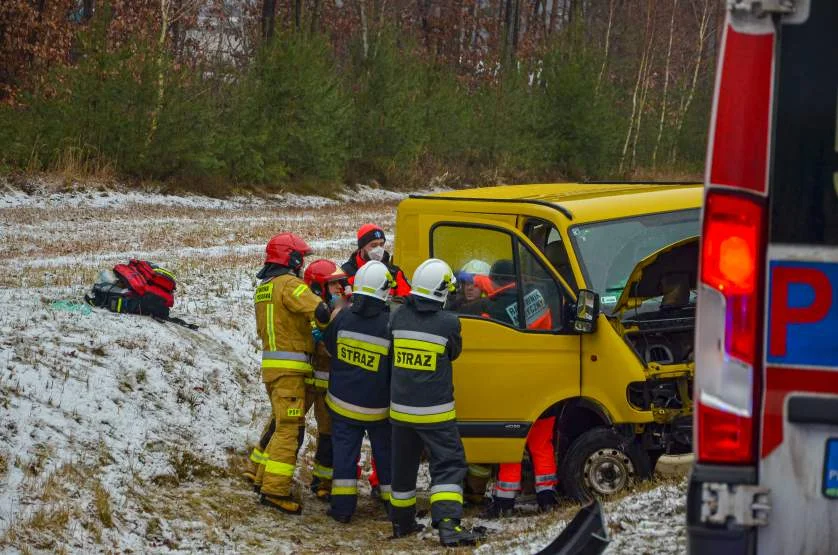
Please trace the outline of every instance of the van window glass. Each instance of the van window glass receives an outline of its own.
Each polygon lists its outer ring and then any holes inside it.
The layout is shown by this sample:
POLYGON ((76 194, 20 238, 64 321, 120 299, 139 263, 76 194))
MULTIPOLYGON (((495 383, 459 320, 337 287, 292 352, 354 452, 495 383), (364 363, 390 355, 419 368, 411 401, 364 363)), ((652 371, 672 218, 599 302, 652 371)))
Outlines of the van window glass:
POLYGON ((528 220, 525 226, 525 234, 544 255, 561 276, 574 291, 579 290, 570 264, 570 258, 559 231, 551 222, 533 218, 528 220))
POLYGON ((519 329, 542 330, 555 330, 561 327, 561 309, 563 302, 558 286, 549 273, 526 247, 513 239, 512 235, 500 230, 475 227, 441 225, 433 229, 431 255, 446 261, 453 268, 458 280, 457 291, 449 297, 448 307, 462 315, 488 319, 519 329))
POLYGON ((518 251, 521 270, 519 278, 519 286, 522 290, 525 318, 525 328, 533 330, 558 330, 562 328, 562 317, 564 309, 564 298, 555 280, 536 257, 522 244, 518 242, 518 251))
POLYGON ((610 309, 616 303, 636 265, 646 257, 667 246, 690 237, 699 235, 700 228, 698 208, 672 212, 651 214, 579 225, 570 228, 569 232, 589 288, 600 294, 603 307, 610 309))
POLYGON ((508 233, 499 230, 480 227, 453 226, 443 225, 434 228, 432 236, 432 256, 446 261, 455 273, 458 283, 456 292, 449 296, 448 308, 465 315, 487 318, 514 327, 521 327, 513 316, 517 311, 518 303, 516 269, 514 264, 513 237, 508 233))

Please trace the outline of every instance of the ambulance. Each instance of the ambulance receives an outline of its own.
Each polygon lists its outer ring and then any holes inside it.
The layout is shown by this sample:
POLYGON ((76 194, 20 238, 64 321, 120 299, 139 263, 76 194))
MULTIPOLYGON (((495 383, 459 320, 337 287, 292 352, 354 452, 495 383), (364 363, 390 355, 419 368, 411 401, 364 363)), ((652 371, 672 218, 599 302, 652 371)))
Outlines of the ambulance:
POLYGON ((689 482, 687 514, 689 553, 838 554, 838 126, 838 0, 727 0, 709 139, 700 243, 696 338, 694 441, 696 460, 689 482))

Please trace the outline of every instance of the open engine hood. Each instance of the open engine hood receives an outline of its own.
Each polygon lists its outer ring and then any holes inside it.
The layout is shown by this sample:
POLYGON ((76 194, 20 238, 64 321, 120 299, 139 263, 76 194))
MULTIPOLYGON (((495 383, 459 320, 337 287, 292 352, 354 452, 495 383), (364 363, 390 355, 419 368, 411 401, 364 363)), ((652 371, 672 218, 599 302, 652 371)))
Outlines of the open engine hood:
POLYGON ((664 295, 663 280, 666 277, 678 280, 691 289, 695 289, 697 285, 698 257, 699 236, 694 236, 669 245, 651 254, 639 262, 632 271, 613 311, 615 314, 644 300, 664 295))

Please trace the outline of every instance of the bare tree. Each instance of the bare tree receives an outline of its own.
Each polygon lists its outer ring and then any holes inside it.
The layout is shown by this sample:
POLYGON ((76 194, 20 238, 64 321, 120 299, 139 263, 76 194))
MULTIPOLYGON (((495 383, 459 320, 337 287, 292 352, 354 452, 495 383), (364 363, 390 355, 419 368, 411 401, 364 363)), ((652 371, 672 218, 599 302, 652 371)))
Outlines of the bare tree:
POLYGON ((293 9, 294 27, 295 31, 298 32, 301 30, 302 18, 302 0, 294 0, 294 11, 293 9))
MULTIPOLYGON (((681 98, 675 120, 673 145, 670 154, 670 163, 675 165, 678 155, 678 149, 677 142, 683 127, 684 121, 695 95, 697 85, 706 45, 712 33, 709 30, 715 5, 712 0, 701 0, 701 12, 698 18, 698 25, 697 44, 691 81, 681 98)), ((692 7, 697 13, 695 0, 692 1, 692 7)))
POLYGON ((658 131, 651 158, 652 169, 656 169, 657 154, 663 135, 664 124, 666 119, 667 111, 668 90, 670 74, 670 66, 675 25, 676 16, 678 5, 678 0, 673 0, 672 7, 672 12, 670 20, 668 44, 664 72, 664 84, 661 105, 658 131))
POLYGON ((321 5, 321 0, 312 0, 311 8, 310 11, 311 15, 310 20, 310 33, 313 34, 317 33, 320 29, 321 5))
POLYGON ((633 156, 636 151, 637 138, 639 134, 639 129, 642 118, 642 110, 648 83, 648 74, 654 39, 652 24, 653 20, 652 16, 653 8, 652 0, 649 0, 647 4, 646 21, 643 50, 638 69, 632 96, 632 110, 619 165, 619 172, 623 171, 630 143, 634 145, 633 156), (635 140, 631 141, 634 135, 635 140))
POLYGON ((157 47, 157 97, 156 102, 151 114, 151 120, 146 140, 146 148, 150 145, 159 126, 159 118, 164 105, 165 87, 165 68, 166 40, 172 23, 177 23, 191 12, 195 10, 202 4, 203 0, 177 0, 177 6, 173 5, 173 0, 160 0, 160 30, 157 47))
POLYGON ((606 29, 605 41, 603 57, 603 62, 599 73, 595 90, 595 95, 598 94, 602 79, 607 65, 609 53, 611 32, 612 30, 615 7, 615 0, 609 0, 609 12, 608 21, 606 29))
POLYGON ((262 9, 262 36, 264 41, 267 42, 273 38, 275 26, 276 8, 276 0, 263 0, 262 9))

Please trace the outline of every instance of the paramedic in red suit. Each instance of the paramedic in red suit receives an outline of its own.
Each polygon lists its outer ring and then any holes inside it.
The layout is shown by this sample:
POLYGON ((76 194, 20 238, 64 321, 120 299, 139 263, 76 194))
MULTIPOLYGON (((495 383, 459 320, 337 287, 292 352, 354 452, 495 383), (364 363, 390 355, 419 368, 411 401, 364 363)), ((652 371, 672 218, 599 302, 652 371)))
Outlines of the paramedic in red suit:
MULTIPOLYGON (((495 320, 517 327, 519 323, 512 320, 508 306, 517 304, 518 300, 516 272, 513 260, 501 259, 492 265, 488 276, 480 275, 468 276, 460 272, 459 277, 465 281, 471 280, 486 296, 475 302, 465 304, 463 312, 479 313, 484 318, 495 320)), ((534 467, 536 496, 539 508, 544 511, 550 510, 557 505, 556 491, 557 475, 554 435, 556 424, 556 416, 548 412, 540 416, 533 424, 527 436, 526 444, 534 467)), ((521 488, 522 464, 517 461, 501 463, 492 494, 492 500, 483 517, 496 518, 512 511, 521 488)), ((533 330, 541 329, 546 330, 552 329, 552 318, 548 308, 541 314, 536 314, 526 327, 533 330)))
POLYGON ((396 286, 391 291, 392 297, 406 297, 410 292, 410 285, 402 270, 393 264, 391 254, 384 249, 386 238, 383 229, 376 224, 368 223, 361 226, 357 232, 357 249, 342 266, 342 270, 349 276, 349 284, 353 285, 355 273, 369 260, 376 260, 385 264, 396 281, 396 286))

